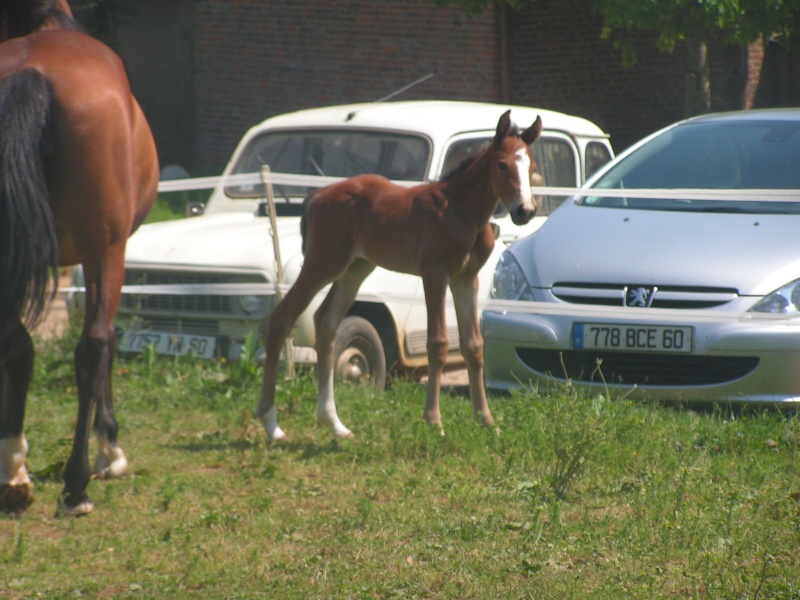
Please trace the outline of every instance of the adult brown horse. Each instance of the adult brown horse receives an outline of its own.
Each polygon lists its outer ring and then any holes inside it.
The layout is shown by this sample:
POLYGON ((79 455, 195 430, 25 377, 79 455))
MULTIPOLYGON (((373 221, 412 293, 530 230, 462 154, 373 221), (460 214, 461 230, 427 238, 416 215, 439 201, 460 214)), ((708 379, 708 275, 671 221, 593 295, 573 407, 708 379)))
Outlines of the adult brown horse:
POLYGON ((453 295, 460 338, 460 348, 467 367, 473 412, 487 426, 494 424, 483 386, 483 345, 477 311, 478 273, 493 249, 494 237, 489 220, 499 201, 505 205, 516 225, 529 222, 537 208, 530 187, 536 165, 529 148, 541 133, 541 118, 521 134, 511 127, 510 110, 500 117, 494 139, 487 149, 456 173, 439 182, 404 189, 379 176, 363 175, 322 188, 308 196, 301 225, 306 256, 299 276, 283 300, 273 309, 268 322, 264 376, 257 413, 270 440, 286 439, 278 424, 275 400, 279 353, 298 316, 327 284, 334 283, 315 315, 318 385, 317 420, 329 426, 338 439, 353 435, 338 419, 333 392, 334 343, 338 326, 354 300, 361 284, 376 266, 422 276, 427 308, 429 377, 423 416, 426 421, 440 427, 439 388, 449 346, 445 321, 445 301, 448 285, 453 295))
POLYGON ((48 285, 58 265, 83 264, 86 287, 86 309, 83 330, 74 355, 79 403, 78 417, 72 451, 64 470, 64 488, 59 501, 59 513, 79 515, 93 510, 85 491, 92 475, 87 454, 92 415, 100 452, 94 469, 102 478, 129 474, 127 459, 117 443, 118 427, 113 413, 110 373, 116 343, 111 321, 117 307, 123 278, 126 240, 147 215, 157 192, 158 164, 152 134, 139 106, 134 99, 121 61, 108 47, 79 31, 65 0, 0 0, 0 247, 0 510, 23 511, 32 502, 32 485, 25 467, 27 444, 23 431, 26 395, 33 371, 34 350, 29 332, 41 317, 48 300, 48 285))

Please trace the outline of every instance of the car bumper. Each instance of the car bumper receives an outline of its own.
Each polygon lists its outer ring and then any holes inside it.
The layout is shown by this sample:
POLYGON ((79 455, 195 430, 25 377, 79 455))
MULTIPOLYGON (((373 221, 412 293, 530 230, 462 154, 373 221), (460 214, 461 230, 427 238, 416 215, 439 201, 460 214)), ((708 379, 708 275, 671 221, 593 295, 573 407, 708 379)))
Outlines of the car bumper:
POLYGON ((800 404, 800 320, 770 317, 753 318, 725 312, 652 310, 621 315, 618 308, 581 307, 520 302, 520 308, 488 309, 482 315, 482 328, 485 345, 485 375, 487 387, 494 390, 508 390, 529 387, 542 391, 562 386, 567 381, 596 393, 608 391, 645 399, 670 401, 757 402, 800 404), (691 327, 693 334, 690 353, 604 349, 578 350, 573 347, 573 331, 576 323, 605 323, 622 326, 651 327, 666 326, 691 327))

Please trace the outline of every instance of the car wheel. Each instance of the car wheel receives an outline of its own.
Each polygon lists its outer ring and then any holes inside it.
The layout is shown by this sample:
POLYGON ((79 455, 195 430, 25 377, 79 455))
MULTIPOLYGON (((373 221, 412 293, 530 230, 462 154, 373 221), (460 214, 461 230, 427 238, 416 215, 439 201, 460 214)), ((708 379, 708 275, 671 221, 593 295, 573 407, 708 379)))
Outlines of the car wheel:
POLYGON ((386 383, 386 362, 385 353, 381 339, 377 331, 370 322, 363 318, 355 316, 345 317, 340 326, 335 341, 334 365, 336 378, 357 385, 371 385, 383 390, 386 383))

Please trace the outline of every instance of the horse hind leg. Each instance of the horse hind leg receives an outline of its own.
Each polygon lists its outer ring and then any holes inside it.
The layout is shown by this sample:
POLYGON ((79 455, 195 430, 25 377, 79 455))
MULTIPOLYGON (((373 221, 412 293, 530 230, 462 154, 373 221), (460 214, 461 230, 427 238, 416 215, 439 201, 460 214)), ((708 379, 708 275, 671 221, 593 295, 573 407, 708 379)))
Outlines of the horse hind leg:
POLYGON ((107 378, 105 392, 98 401, 95 414, 94 430, 98 444, 98 453, 93 472, 99 478, 103 479, 129 477, 132 473, 125 454, 117 442, 117 437, 119 428, 113 410, 113 401, 111 381, 111 374, 113 359, 116 354, 116 334, 113 327, 108 327, 109 356, 109 374, 107 378))
POLYGON ((270 441, 283 441, 287 439, 285 432, 278 426, 275 396, 279 367, 279 357, 297 319, 310 303, 313 298, 329 281, 321 277, 313 276, 305 266, 297 280, 284 297, 271 312, 268 318, 265 348, 266 352, 260 397, 256 413, 270 441))
POLYGON ((318 390, 317 420, 330 428, 336 438, 343 439, 351 437, 353 433, 341 423, 337 413, 334 396, 334 376, 335 344, 337 332, 342 319, 354 301, 361 284, 374 269, 375 265, 363 260, 354 261, 341 278, 334 283, 325 299, 314 316, 316 333, 318 390))
MULTIPOLYGON (((76 380, 78 391, 78 414, 72 450, 64 471, 64 488, 59 500, 58 515, 78 516, 90 513, 94 508, 85 491, 92 476, 88 458, 88 446, 92 425, 92 415, 96 408, 103 413, 109 410, 111 387, 110 383, 113 345, 113 333, 111 327, 111 320, 118 304, 123 276, 124 245, 105 249, 105 255, 83 263, 88 297, 94 296, 94 302, 87 302, 85 318, 82 334, 74 353, 76 380)), ((95 420, 97 429, 112 448, 116 450, 116 430, 110 437, 103 414, 95 420)), ((101 453, 105 450, 101 441, 101 453)))
POLYGON ((23 431, 25 405, 28 387, 32 377, 34 352, 30 335, 21 323, 17 322, 0 351, 3 355, 0 359, 0 512, 21 512, 27 509, 33 501, 33 486, 25 465, 28 447, 23 431))

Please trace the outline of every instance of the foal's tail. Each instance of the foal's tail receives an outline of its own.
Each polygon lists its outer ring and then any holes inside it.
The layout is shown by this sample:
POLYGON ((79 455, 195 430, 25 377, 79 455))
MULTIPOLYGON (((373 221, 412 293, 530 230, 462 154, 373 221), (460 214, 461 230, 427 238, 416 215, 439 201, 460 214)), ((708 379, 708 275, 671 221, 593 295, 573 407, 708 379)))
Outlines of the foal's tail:
POLYGON ((55 287, 48 296, 48 284, 51 278, 57 283, 57 258, 58 244, 54 226, 54 219, 48 200, 44 162, 53 145, 50 122, 52 100, 50 86, 40 73, 30 68, 13 74, 0 83, 0 334, 8 322, 18 318, 29 327, 36 324, 42 316, 48 300, 55 292, 55 287))

